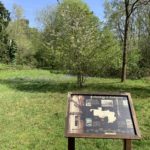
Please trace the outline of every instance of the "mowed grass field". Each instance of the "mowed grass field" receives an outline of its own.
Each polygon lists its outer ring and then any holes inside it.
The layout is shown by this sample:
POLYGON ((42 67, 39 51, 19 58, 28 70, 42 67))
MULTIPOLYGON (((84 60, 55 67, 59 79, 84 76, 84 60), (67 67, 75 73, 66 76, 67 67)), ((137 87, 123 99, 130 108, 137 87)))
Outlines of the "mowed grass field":
MULTIPOLYGON (((39 70, 17 70, 5 69, 0 71, 0 150, 67 150, 67 140, 64 136, 65 121, 67 94, 69 91, 92 92, 130 92, 132 96, 134 105, 136 111, 139 124, 142 135, 142 140, 138 141, 133 141, 133 150, 150 150, 150 79, 133 80, 129 80, 125 83, 120 83, 120 79, 89 78, 88 77, 85 85, 82 89, 78 89, 75 83, 77 78, 67 75, 50 73, 49 71, 39 70)), ((120 140, 87 139, 76 139, 76 150, 122 150, 122 141, 120 140)))

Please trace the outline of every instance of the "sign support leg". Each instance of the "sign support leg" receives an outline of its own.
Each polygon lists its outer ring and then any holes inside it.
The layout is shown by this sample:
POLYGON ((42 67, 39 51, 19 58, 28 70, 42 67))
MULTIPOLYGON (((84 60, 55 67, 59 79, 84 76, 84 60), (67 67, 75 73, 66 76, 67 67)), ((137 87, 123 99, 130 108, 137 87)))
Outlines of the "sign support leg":
POLYGON ((68 150, 75 150, 75 138, 73 137, 68 137, 68 150))
POLYGON ((122 150, 131 150, 133 148, 131 148, 132 146, 131 147, 131 143, 132 145, 131 140, 124 139, 123 141, 124 143, 124 149, 122 150))

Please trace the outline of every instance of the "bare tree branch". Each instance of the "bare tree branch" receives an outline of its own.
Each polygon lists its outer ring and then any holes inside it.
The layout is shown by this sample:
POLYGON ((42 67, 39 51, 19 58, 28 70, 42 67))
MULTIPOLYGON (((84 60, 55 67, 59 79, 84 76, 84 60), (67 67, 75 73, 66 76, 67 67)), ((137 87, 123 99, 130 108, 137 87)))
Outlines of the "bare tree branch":
POLYGON ((129 13, 128 16, 129 18, 131 14, 136 10, 137 6, 136 5, 139 1, 140 0, 136 0, 132 5, 131 3, 131 8, 129 13))
POLYGON ((130 3, 131 7, 128 17, 130 17, 133 12, 141 5, 147 5, 150 1, 150 0, 137 0, 133 3, 131 5, 130 3), (139 6, 138 4, 139 2, 139 6))

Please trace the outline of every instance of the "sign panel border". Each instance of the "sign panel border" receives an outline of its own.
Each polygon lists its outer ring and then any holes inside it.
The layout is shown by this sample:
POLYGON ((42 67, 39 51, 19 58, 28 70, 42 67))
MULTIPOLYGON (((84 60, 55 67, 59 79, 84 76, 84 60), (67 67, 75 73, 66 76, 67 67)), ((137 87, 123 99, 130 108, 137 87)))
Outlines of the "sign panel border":
POLYGON ((65 137, 83 138, 95 138, 112 139, 141 139, 141 135, 138 124, 135 111, 134 109, 132 100, 131 95, 130 93, 98 93, 100 92, 95 93, 91 93, 75 92, 69 92, 68 95, 67 107, 66 118, 65 133, 65 137), (127 134, 119 133, 118 133, 114 135, 99 133, 100 134, 90 133, 70 133, 68 132, 69 124, 69 106, 70 108, 69 101, 71 100, 71 96, 73 95, 77 95, 88 96, 116 96, 120 97, 124 96, 127 97, 128 102, 129 106, 130 113, 132 120, 134 128, 135 134, 136 135, 132 135, 125 133, 127 134))

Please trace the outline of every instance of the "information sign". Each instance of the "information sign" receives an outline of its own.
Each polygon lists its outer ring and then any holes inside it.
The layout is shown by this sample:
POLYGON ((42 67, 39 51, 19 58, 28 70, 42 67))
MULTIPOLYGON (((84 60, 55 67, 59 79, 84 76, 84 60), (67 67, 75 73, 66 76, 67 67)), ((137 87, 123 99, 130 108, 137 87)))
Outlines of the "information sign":
POLYGON ((111 138, 124 139, 140 139, 141 136, 139 130, 136 118, 135 112, 133 106, 131 97, 129 93, 109 94, 102 94, 104 93, 98 94, 76 93, 69 93, 68 96, 68 107, 66 121, 66 127, 65 136, 68 137, 74 137, 95 138, 108 138, 113 139, 111 138))

